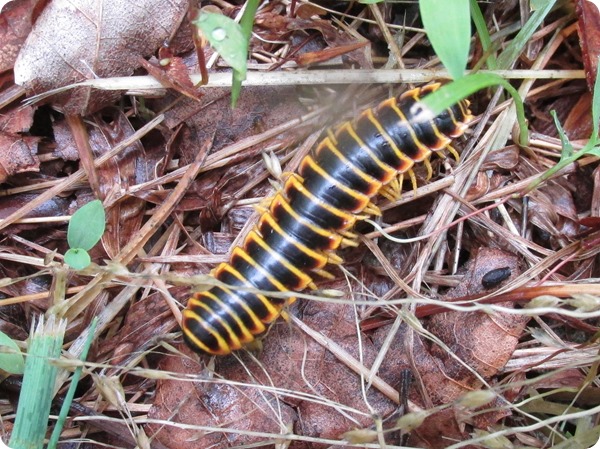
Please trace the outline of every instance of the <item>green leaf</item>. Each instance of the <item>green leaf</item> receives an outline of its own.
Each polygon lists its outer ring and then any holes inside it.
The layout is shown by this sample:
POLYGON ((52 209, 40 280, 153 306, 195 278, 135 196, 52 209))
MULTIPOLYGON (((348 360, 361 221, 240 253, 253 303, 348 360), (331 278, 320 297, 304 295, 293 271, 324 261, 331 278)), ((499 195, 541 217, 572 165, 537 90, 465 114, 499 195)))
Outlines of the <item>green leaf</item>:
POLYGON ((4 333, 0 331, 0 369, 1 369, 9 373, 18 375, 23 374, 25 363, 24 358, 19 348, 14 340, 4 333))
POLYGON ((80 270, 85 268, 90 265, 91 259, 87 251, 81 248, 70 248, 66 253, 64 258, 66 263, 71 267, 76 270, 80 270))
POLYGON ((457 79, 463 76, 467 63, 470 44, 471 21, 469 0, 446 0, 442 3, 438 0, 420 0, 419 4, 422 21, 428 37, 436 53, 452 77, 457 79))
POLYGON ((248 42, 243 33, 240 25, 231 19, 221 14, 202 12, 196 21, 193 22, 200 30, 211 45, 220 55, 234 70, 238 72, 241 79, 245 79, 247 67, 247 56, 248 42))
POLYGON ((70 248, 75 248, 82 249, 86 251, 90 250, 100 239, 105 229, 105 214, 101 200, 94 200, 82 207, 73 214, 69 223, 67 235, 68 244, 70 248))

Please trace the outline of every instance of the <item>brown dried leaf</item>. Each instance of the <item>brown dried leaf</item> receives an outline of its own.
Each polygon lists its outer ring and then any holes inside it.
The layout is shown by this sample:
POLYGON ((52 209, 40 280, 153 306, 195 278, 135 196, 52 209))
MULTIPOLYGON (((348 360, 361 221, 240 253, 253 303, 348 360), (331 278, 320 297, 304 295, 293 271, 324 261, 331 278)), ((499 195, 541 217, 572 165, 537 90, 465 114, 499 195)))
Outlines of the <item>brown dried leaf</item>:
POLYGON ((359 67, 369 69, 373 69, 373 62, 371 58, 370 46, 363 46, 356 42, 356 40, 348 34, 340 34, 337 28, 328 20, 313 19, 309 20, 295 18, 290 20, 287 26, 288 30, 301 31, 309 29, 314 29, 320 32, 327 43, 330 47, 341 47, 349 45, 357 45, 364 48, 355 50, 348 54, 349 57, 358 63, 359 67))
POLYGON ((579 26, 578 29, 583 55, 584 66, 589 89, 592 90, 594 85, 598 68, 598 58, 600 55, 600 11, 597 2, 586 0, 576 0, 576 11, 579 26))
MULTIPOLYGON (((428 448, 429 449, 437 448, 441 449, 448 447, 448 441, 463 441, 470 438, 469 434, 465 431, 464 427, 456 419, 455 412, 451 407, 434 414, 427 417, 423 425, 413 431, 410 437, 409 442, 410 447, 428 448)), ((475 446, 470 445, 465 448, 475 449, 475 446)))
POLYGON ((5 108, 1 114, 0 112, 0 131, 7 133, 21 133, 29 131, 30 128, 33 122, 34 111, 32 107, 20 105, 12 108, 5 108))
MULTIPOLYGON (((154 404, 147 415, 152 419, 167 420, 193 425, 232 428, 238 432, 203 432, 199 430, 185 430, 174 426, 148 425, 148 432, 171 449, 203 449, 209 447, 222 447, 247 445, 264 440, 264 438, 247 435, 243 431, 266 432, 275 434, 288 433, 287 427, 297 419, 296 415, 290 407, 278 401, 275 396, 254 386, 251 380, 248 387, 232 385, 225 383, 210 384, 205 382, 199 383, 171 380, 158 380, 154 404)), ((165 357, 161 365, 161 370, 187 375, 200 375, 202 367, 187 358, 165 357)))
MULTIPOLYGON (((482 389, 482 384, 474 372, 488 380, 498 374, 513 353, 528 318, 504 314, 489 315, 481 313, 449 312, 434 316, 424 323, 427 330, 435 335, 449 347, 451 352, 468 366, 470 370, 460 363, 444 349, 421 338, 409 338, 409 331, 405 325, 400 328, 380 369, 380 376, 393 386, 400 382, 400 372, 409 368, 418 379, 412 385, 411 400, 426 407, 450 404, 466 393, 482 389), (405 341, 414 341, 409 354, 405 350, 405 341)), ((465 432, 464 422, 471 422, 471 415, 454 407, 428 417, 413 435, 411 443, 419 447, 434 449, 446 447, 448 437, 463 440, 470 438, 469 432, 465 432)), ((482 283, 484 276, 494 270, 508 268, 514 277, 519 274, 518 259, 512 255, 498 250, 481 248, 471 261, 461 283, 449 293, 448 299, 481 293, 486 290, 482 283)), ((472 423, 490 425, 507 415, 505 410, 498 406, 499 413, 485 414, 472 423)), ((380 345, 387 337, 389 326, 377 330, 373 337, 375 344, 380 345)))
POLYGON ((39 171, 39 160, 36 155, 37 151, 38 138, 30 137, 25 137, 15 134, 0 132, 0 147, 2 150, 0 153, 0 182, 5 182, 8 177, 20 173, 31 171, 39 171))
MULTIPOLYGON (((29 212, 25 217, 50 217, 64 215, 69 215, 68 204, 69 200, 56 196, 29 212)), ((5 218, 37 197, 37 194, 27 193, 5 196, 0 198, 0 220, 5 218)), ((39 223, 37 226, 39 229, 39 223)))
MULTIPOLYGON (((266 342, 261 362, 272 369, 268 372, 277 384, 298 391, 316 394, 331 401, 346 405, 365 414, 348 412, 347 414, 339 413, 323 402, 304 401, 297 405, 301 419, 296 426, 296 433, 308 436, 337 439, 345 432, 355 428, 368 427, 374 423, 368 414, 368 410, 376 410, 384 416, 393 412, 396 406, 375 389, 369 389, 366 395, 367 407, 361 386, 361 379, 330 352, 286 323, 282 323, 278 326, 279 336, 266 342)), ((306 301, 302 306, 304 323, 328 337, 358 360, 360 350, 365 366, 371 366, 377 354, 376 348, 369 339, 362 335, 360 344, 356 332, 356 311, 352 305, 312 301, 306 301)), ((347 283, 343 282, 321 286, 325 288, 348 289, 347 283)))
POLYGON ((72 131, 65 120, 58 120, 53 125, 53 132, 55 139, 55 148, 53 152, 53 155, 67 161, 74 161, 79 160, 79 153, 76 144, 74 140, 72 131))
MULTIPOLYGON (((37 21, 18 57, 14 69, 16 83, 25 87, 29 94, 39 94, 49 90, 95 77, 129 76, 140 64, 138 58, 152 54, 173 33, 186 13, 188 2, 184 0, 174 0, 167 2, 156 0, 142 0, 132 5, 130 1, 76 0, 69 2, 52 2, 44 10, 37 21)), ((89 88, 78 88, 53 97, 53 102, 63 106, 66 113, 86 115, 114 101, 119 96, 119 92, 93 91, 89 88)))
MULTIPOLYGON (((109 199, 109 206, 106 212, 106 230, 102 237, 102 243, 109 257, 115 257, 122 247, 129 242, 133 235, 139 230, 143 217, 145 202, 138 198, 130 196, 124 196, 130 186, 148 181, 152 175, 150 167, 151 161, 147 158, 142 144, 138 141, 125 149, 117 156, 101 166, 97 170, 100 192, 98 192, 100 199, 109 199), (116 200, 115 204, 111 204, 112 200, 116 200)), ((89 131, 90 144, 96 158, 101 156, 117 144, 133 134, 134 130, 127 118, 122 112, 115 110, 112 123, 106 123, 100 117, 96 117, 96 126, 89 131)))
POLYGON ((492 170, 513 170, 519 162, 519 148, 515 145, 512 145, 492 151, 487 155, 479 171, 492 170))
MULTIPOLYGON (((193 142, 184 143, 192 149, 183 163, 187 163, 191 160, 199 143, 214 138, 213 151, 219 150, 223 147, 260 132, 260 128, 269 129, 281 124, 288 120, 297 118, 306 112, 298 100, 298 94, 294 88, 285 87, 277 88, 249 87, 243 89, 235 109, 230 108, 230 89, 209 89, 200 102, 186 98, 165 112, 165 125, 170 128, 174 128, 184 121, 191 130, 193 142)), ((168 97, 156 103, 159 108, 172 102, 172 98, 168 97)))
POLYGON ((570 108, 563 126, 564 131, 571 140, 587 139, 591 136, 593 127, 591 114, 592 106, 592 96, 590 92, 587 92, 580 96, 576 104, 570 108))
MULTIPOLYGON (((488 380, 500 371, 513 354, 522 332, 529 318, 508 314, 496 313, 492 315, 480 313, 449 312, 431 317, 428 329, 438 337, 449 347, 451 352, 467 365, 470 370, 460 363, 445 350, 435 345, 431 347, 430 354, 436 361, 436 366, 443 367, 437 375, 432 373, 422 377, 430 399, 435 405, 448 403, 455 400, 465 393, 481 388, 482 384, 473 371, 488 380)), ((485 275, 495 270, 508 268, 514 277, 519 272, 518 259, 512 255, 495 249, 481 248, 470 262, 463 281, 448 295, 448 299, 481 293, 486 289, 482 281, 485 275)), ((443 424, 438 422, 434 428, 428 420, 417 433, 420 438, 427 434, 427 441, 439 434, 438 427, 443 424)), ((507 415, 508 411, 498 406, 498 412, 488 416, 486 421, 479 415, 480 423, 492 424, 507 415)), ((460 422, 453 423, 457 417, 452 415, 444 426, 449 428, 462 427, 460 422)), ((509 302, 503 306, 512 307, 509 302)), ((432 445, 433 448, 446 446, 432 445)))
POLYGON ((189 74, 188 69, 181 58, 171 56, 167 57, 162 57, 158 66, 140 57, 140 64, 155 78, 166 88, 171 88, 192 99, 198 100, 202 97, 202 93, 194 87, 189 74))
MULTIPOLYGON (((514 350, 523 327, 530 318, 498 313, 493 315, 479 313, 449 312, 431 317, 429 329, 443 341, 464 361, 472 368, 486 378, 493 376, 504 366, 514 350)), ((480 249, 468 265, 468 270, 459 286, 451 291, 447 297, 449 299, 481 293, 487 288, 482 281, 487 274, 495 270, 509 268, 512 278, 520 272, 517 257, 502 251, 485 247, 480 249)), ((466 369, 442 350, 438 357, 447 359, 444 365, 447 373, 454 377, 452 371, 456 370, 464 380, 469 377, 469 373, 462 373, 466 369)), ((511 303, 504 306, 510 307, 511 303)))
MULTIPOLYGON (((566 244, 571 239, 575 238, 579 231, 578 216, 571 188, 574 182, 558 179, 530 193, 528 202, 529 218, 532 223, 548 235, 554 245, 566 244)), ((520 163, 514 171, 515 175, 521 180, 537 174, 543 170, 533 161, 523 158, 520 163)), ((521 200, 511 200, 510 202, 517 210, 521 210, 521 200)), ((575 173, 580 176, 579 172, 575 173)))
POLYGON ((298 64, 302 66, 321 63, 343 55, 369 45, 368 40, 363 42, 358 42, 313 52, 308 52, 304 53, 293 59, 295 59, 298 64))
POLYGON ((0 73, 12 69, 18 54, 31 29, 37 3, 46 3, 46 0, 14 0, 5 5, 0 11, 0 73))

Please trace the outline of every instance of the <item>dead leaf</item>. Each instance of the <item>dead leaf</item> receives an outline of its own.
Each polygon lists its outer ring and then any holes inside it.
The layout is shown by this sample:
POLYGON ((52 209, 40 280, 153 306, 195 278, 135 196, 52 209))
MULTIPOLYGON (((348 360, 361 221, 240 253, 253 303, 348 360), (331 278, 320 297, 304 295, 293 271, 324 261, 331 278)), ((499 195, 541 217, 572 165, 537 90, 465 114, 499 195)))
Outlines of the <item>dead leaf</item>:
POLYGON ((36 154, 37 150, 38 138, 30 137, 25 137, 15 134, 0 132, 0 148, 4 149, 0 153, 0 182, 5 182, 8 177, 20 173, 31 171, 39 171, 39 161, 36 154))
POLYGON ((146 59, 140 58, 140 64, 155 78, 166 88, 171 88, 194 100, 198 100, 202 97, 202 93, 193 85, 188 69, 182 58, 174 56, 168 47, 161 47, 159 51, 159 60, 157 64, 144 60, 146 59))
POLYGON ((45 3, 45 0, 16 0, 12 1, 0 0, 0 73, 12 69, 19 52, 32 27, 32 22, 35 15, 36 5, 40 3, 45 3))
MULTIPOLYGON (((423 323, 426 329, 444 342, 455 357, 451 356, 447 350, 416 335, 411 339, 407 326, 401 326, 380 369, 380 376, 391 385, 399 385, 401 370, 410 369, 416 379, 412 384, 410 399, 426 408, 451 404, 467 392, 479 390, 483 386, 478 375, 487 380, 498 374, 514 351, 528 318, 505 314, 488 315, 483 313, 448 312, 433 316, 423 323), (414 341, 409 353, 405 349, 406 341, 414 341)), ((428 417, 412 435, 410 441, 413 445, 430 449, 444 448, 448 438, 454 438, 460 441, 470 438, 469 432, 465 430, 465 422, 485 426, 493 424, 506 415, 506 409, 498 407, 499 413, 487 413, 473 420, 470 413, 452 407, 428 417)), ((450 299, 483 293, 486 289, 482 283, 483 278, 492 271, 509 269, 512 278, 520 273, 518 259, 512 255, 499 250, 481 248, 469 263, 461 281, 445 298, 450 299)), ((390 326, 385 326, 374 333, 373 338, 375 345, 381 345, 388 336, 390 326)))
MULTIPOLYGON (((139 58, 153 53, 175 32, 187 10, 188 2, 184 0, 175 0, 168 2, 157 0, 142 0, 133 4, 127 1, 75 0, 68 2, 51 2, 41 14, 17 58, 14 69, 16 83, 25 87, 29 94, 36 94, 95 77, 110 77, 130 75, 140 65, 139 58)), ((93 91, 89 88, 79 88, 54 96, 52 102, 63 107, 66 114, 89 114, 120 98, 121 92, 93 91)))
POLYGON ((584 66, 589 89, 592 91, 596 77, 598 66, 598 58, 600 55, 600 10, 597 2, 586 0, 576 0, 576 12, 578 20, 578 29, 583 56, 584 66))
MULTIPOLYGON (((560 178, 555 181, 549 182, 543 186, 531 192, 528 196, 529 200, 527 204, 530 222, 542 231, 552 237, 550 244, 554 247, 565 245, 579 233, 578 216, 571 188, 574 183, 560 178)), ((529 159, 523 159, 513 172, 520 179, 525 179, 544 170, 536 162, 529 159)), ((516 210, 521 210, 523 203, 519 200, 511 200, 510 204, 514 206, 516 210)))
MULTIPOLYGON (((246 436, 243 431, 264 432, 275 434, 288 433, 287 426, 297 420, 297 416, 290 407, 278 401, 274 395, 255 386, 251 380, 248 386, 223 383, 194 382, 173 380, 158 380, 154 403, 147 416, 152 419, 168 420, 186 424, 234 429, 234 432, 224 432, 181 429, 176 426, 147 425, 148 432, 171 449, 203 449, 209 447, 222 447, 248 445, 253 443, 265 441, 265 437, 246 436)), ((165 357, 160 370, 191 376, 201 375, 203 367, 189 358, 165 357)))
POLYGON ((593 126, 591 113, 592 107, 592 95, 590 92, 586 92, 579 97, 577 103, 569 109, 568 114, 564 123, 563 128, 570 140, 587 139, 592 135, 593 126))
POLYGON ((0 131, 7 133, 15 133, 15 134, 28 132, 33 122, 34 114, 34 110, 32 107, 19 105, 11 108, 4 108, 0 114, 0 131))
MULTIPOLYGON (((143 145, 138 141, 125 149, 114 158, 96 169, 100 189, 97 193, 101 199, 107 200, 108 205, 106 213, 106 229, 102 237, 102 243, 109 257, 114 258, 123 246, 128 243, 141 226, 145 207, 145 201, 126 194, 129 187, 150 180, 152 176, 151 161, 146 156, 143 145)), ((108 123, 103 118, 96 116, 96 126, 90 130, 90 144, 96 158, 98 158, 131 135, 135 131, 126 117, 121 111, 114 110, 112 121, 108 123)))

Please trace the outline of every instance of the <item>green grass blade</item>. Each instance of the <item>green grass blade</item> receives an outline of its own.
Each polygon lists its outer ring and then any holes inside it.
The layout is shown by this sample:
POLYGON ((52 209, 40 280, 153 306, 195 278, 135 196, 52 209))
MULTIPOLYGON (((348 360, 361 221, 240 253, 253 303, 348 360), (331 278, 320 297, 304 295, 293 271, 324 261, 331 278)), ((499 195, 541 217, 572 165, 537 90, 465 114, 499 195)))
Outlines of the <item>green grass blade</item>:
MULTIPOLYGON (((81 376, 82 370, 82 366, 78 366, 75 370, 71 379, 71 383, 64 400, 57 422, 54 428, 47 447, 49 449, 55 449, 56 447, 70 408, 72 402, 76 391, 77 385, 81 376)), ((89 333, 81 354, 79 358, 82 362, 86 360, 88 352, 92 342, 98 321, 98 317, 95 317, 92 322, 89 328, 89 333)))
MULTIPOLYGON (((593 93, 592 106, 592 121, 593 127, 592 134, 590 137, 591 146, 595 146, 598 142, 598 138, 600 114, 600 77, 596 76, 593 93)), ((600 57, 599 62, 600 64, 600 57)))
POLYGON ((497 63, 495 55, 491 53, 493 46, 491 38, 483 15, 476 0, 470 0, 470 6, 471 16, 481 43, 484 54, 488 55, 485 63, 490 70, 495 70, 497 63))
POLYGON ((509 44, 498 58, 498 70, 510 69, 519 56, 525 46, 530 40, 532 35, 535 33, 542 22, 546 17, 556 2, 556 0, 539 1, 539 9, 533 12, 529 19, 514 38, 509 44))
POLYGON ((600 149, 598 146, 599 140, 598 133, 599 129, 600 103, 600 77, 596 77, 593 94, 592 105, 592 120, 593 126, 592 133, 586 145, 581 150, 574 152, 572 145, 569 141, 556 117, 555 112, 553 115, 558 132, 561 139, 562 147, 561 157, 557 164, 548 170, 539 178, 530 184, 526 189, 523 194, 524 195, 533 190, 539 185, 570 164, 575 162, 580 158, 586 155, 591 155, 600 157, 600 149))
POLYGON ((55 383, 58 369, 50 360, 59 358, 66 327, 66 320, 57 321, 52 314, 45 325, 42 316, 31 334, 24 374, 14 426, 9 446, 14 449, 42 449, 47 428, 51 404, 54 394, 55 383))
POLYGON ((471 29, 469 0, 446 0, 442 3, 438 0, 420 0, 419 4, 422 21, 428 37, 437 55, 452 77, 456 79, 462 77, 467 64, 470 45, 470 33, 471 29))

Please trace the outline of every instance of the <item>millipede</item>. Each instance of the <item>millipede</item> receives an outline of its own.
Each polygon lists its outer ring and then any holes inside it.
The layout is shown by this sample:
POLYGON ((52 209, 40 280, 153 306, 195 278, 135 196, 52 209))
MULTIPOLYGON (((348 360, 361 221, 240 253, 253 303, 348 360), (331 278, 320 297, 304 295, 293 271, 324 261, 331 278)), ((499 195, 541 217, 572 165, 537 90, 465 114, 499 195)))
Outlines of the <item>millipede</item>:
POLYGON ((293 300, 282 295, 268 296, 268 292, 300 291, 307 288, 316 289, 313 276, 330 277, 325 268, 327 264, 339 264, 343 261, 336 253, 337 248, 356 245, 356 236, 351 232, 357 221, 381 213, 372 201, 378 193, 393 200, 400 195, 405 174, 409 177, 414 189, 416 184, 413 165, 423 162, 431 176, 430 156, 435 152, 444 158, 446 150, 458 159, 458 154, 451 145, 452 140, 463 134, 472 118, 468 100, 462 100, 435 116, 424 114, 425 109, 421 97, 439 88, 439 84, 430 84, 390 98, 363 112, 354 120, 343 123, 325 137, 302 161, 297 172, 288 176, 242 244, 233 249, 228 263, 221 264, 210 273, 219 282, 208 290, 194 293, 183 312, 182 327, 184 338, 192 349, 202 353, 225 355, 248 345, 267 330, 282 312, 286 304, 293 300))

